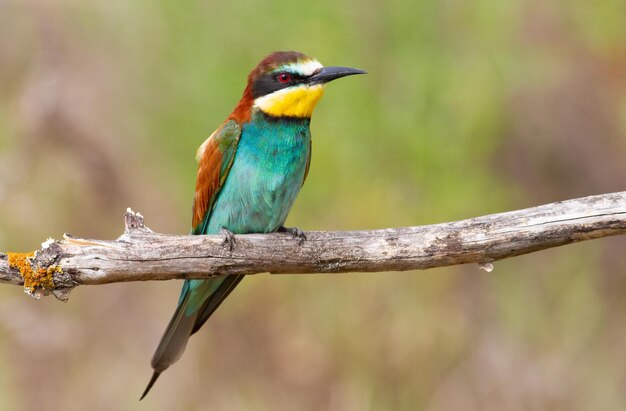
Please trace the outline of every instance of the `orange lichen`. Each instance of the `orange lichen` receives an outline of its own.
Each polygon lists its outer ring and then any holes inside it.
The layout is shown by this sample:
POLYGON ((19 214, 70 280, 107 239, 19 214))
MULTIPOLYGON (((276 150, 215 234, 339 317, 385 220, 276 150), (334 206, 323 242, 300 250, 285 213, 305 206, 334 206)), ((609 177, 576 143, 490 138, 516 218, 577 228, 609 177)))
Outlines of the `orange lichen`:
POLYGON ((55 285, 53 279, 54 273, 62 273, 62 267, 55 265, 45 268, 41 267, 33 268, 30 260, 35 256, 35 252, 25 253, 19 253, 7 252, 9 267, 19 270, 21 276, 24 282, 24 287, 27 292, 31 293, 39 289, 53 289, 55 285))
POLYGON ((53 289, 55 285, 54 283, 53 276, 55 272, 62 272, 61 268, 58 266, 51 266, 47 268, 39 268, 33 273, 32 277, 25 281, 24 287, 29 289, 33 292, 36 288, 47 289, 53 289))
POLYGON ((18 269, 22 278, 32 275, 32 270, 30 260, 30 258, 34 257, 35 251, 27 253, 21 253, 7 252, 8 263, 11 268, 18 269))

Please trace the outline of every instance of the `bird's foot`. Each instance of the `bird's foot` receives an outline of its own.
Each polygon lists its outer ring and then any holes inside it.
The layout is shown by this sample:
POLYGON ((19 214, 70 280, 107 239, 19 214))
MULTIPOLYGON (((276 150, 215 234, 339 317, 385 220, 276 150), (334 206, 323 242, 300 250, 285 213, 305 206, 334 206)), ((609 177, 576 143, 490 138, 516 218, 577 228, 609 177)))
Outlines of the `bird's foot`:
POLYGON ((285 232, 290 233, 295 240, 296 237, 299 241, 299 245, 302 245, 307 239, 305 233, 300 229, 296 227, 287 228, 287 227, 282 226, 278 228, 278 232, 285 232))
POLYGON ((224 234, 224 239, 222 243, 225 247, 228 247, 230 252, 232 252, 235 246, 236 242, 235 236, 233 232, 223 227, 222 227, 220 231, 223 236, 224 234))

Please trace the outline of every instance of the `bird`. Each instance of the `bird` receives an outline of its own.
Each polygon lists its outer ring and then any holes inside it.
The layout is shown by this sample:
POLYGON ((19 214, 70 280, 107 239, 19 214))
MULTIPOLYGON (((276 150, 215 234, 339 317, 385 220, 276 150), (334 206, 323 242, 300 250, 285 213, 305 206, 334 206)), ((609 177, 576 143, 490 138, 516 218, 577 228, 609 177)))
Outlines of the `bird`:
MULTIPOLYGON (((285 220, 308 174, 311 157, 311 145, 310 122, 313 111, 324 92, 325 85, 338 78, 365 73, 366 71, 348 67, 324 66, 316 59, 295 51, 276 51, 263 58, 250 73, 242 97, 230 115, 199 147, 196 154, 198 166, 192 213, 192 235, 222 234, 226 245, 232 250, 235 245, 235 234, 282 232, 289 233, 302 244, 307 238, 299 228, 284 228, 285 220)), ((146 396, 160 375, 181 357, 191 336, 198 331, 224 300, 243 279, 244 275, 224 275, 218 278, 185 280, 176 309, 151 360, 153 374, 140 399, 146 396)))

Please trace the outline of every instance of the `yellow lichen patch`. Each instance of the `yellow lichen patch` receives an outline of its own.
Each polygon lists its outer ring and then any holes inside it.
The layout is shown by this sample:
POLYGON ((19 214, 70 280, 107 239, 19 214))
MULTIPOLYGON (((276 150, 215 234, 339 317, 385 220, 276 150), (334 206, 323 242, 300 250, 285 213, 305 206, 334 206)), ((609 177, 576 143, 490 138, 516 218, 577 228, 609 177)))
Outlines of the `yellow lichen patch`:
POLYGON ((62 272, 60 266, 51 266, 47 268, 38 268, 28 282, 28 286, 25 278, 25 285, 23 285, 33 291, 37 288, 48 289, 53 289, 55 285, 53 278, 54 273, 58 273, 62 272))
POLYGON ((62 267, 55 265, 45 268, 39 268, 33 269, 30 259, 36 254, 34 252, 26 253, 14 253, 10 252, 7 253, 9 266, 14 269, 18 269, 24 282, 24 288, 30 293, 31 293, 38 289, 53 289, 55 285, 53 279, 54 273, 62 273, 62 267))
POLYGON ((27 253, 21 253, 7 252, 8 263, 11 268, 18 269, 23 279, 33 274, 31 266, 30 258, 34 257, 35 251, 27 253))

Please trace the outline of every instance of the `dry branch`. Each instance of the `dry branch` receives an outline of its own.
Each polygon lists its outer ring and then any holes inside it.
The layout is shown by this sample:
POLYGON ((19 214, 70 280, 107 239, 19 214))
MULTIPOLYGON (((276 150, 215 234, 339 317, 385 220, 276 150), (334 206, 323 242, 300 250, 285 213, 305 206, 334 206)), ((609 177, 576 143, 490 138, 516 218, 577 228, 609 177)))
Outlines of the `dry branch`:
POLYGON ((204 278, 226 274, 287 273, 334 273, 396 271, 431 268, 470 263, 489 264, 497 260, 580 241, 626 233, 626 191, 559 202, 521 210, 484 216, 455 222, 424 226, 362 231, 306 232, 307 240, 301 246, 298 240, 285 233, 237 235, 233 250, 223 244, 224 236, 179 236, 158 234, 145 227, 141 215, 128 211, 125 216, 126 228, 124 234, 115 241, 81 239, 66 235, 63 241, 48 241, 34 254, 0 253, 0 282, 24 285, 26 291, 36 297, 52 292, 63 300, 76 285, 134 281, 204 278))

